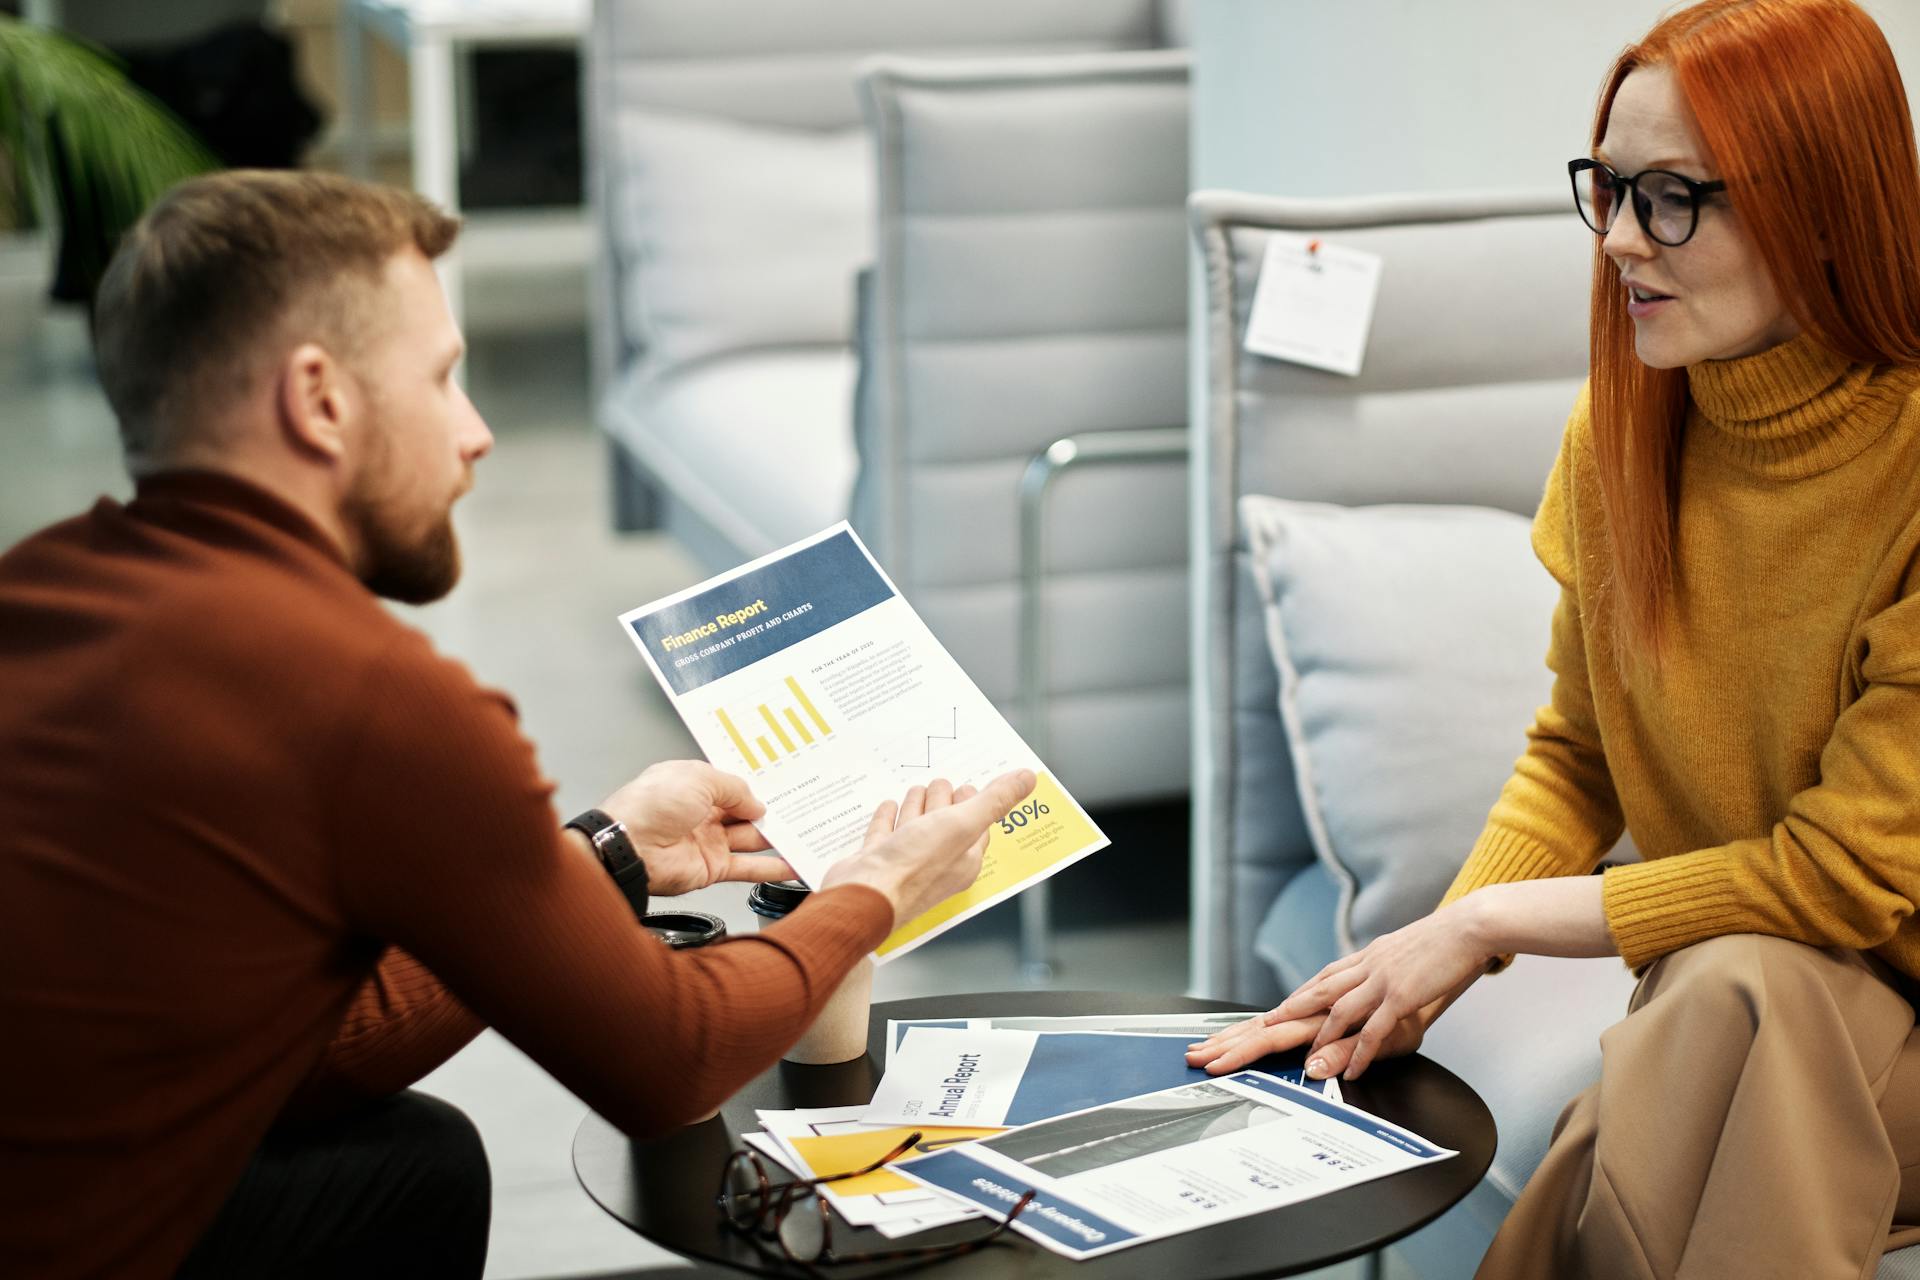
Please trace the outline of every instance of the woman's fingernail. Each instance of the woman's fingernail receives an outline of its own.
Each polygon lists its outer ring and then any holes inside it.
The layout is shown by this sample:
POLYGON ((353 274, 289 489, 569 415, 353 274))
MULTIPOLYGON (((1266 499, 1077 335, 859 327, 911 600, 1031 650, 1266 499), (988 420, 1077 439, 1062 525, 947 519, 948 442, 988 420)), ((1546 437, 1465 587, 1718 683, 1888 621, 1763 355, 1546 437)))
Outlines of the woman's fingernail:
POLYGON ((1324 1058, 1314 1058, 1309 1061, 1306 1068, 1308 1076, 1315 1079, 1321 1079, 1330 1074, 1328 1063, 1324 1058))

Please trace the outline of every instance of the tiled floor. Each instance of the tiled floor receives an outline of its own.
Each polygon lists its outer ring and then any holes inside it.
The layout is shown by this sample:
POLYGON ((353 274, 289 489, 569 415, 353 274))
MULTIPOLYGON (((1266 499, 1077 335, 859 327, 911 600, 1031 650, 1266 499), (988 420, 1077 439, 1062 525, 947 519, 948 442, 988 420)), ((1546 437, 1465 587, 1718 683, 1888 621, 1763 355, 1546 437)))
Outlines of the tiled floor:
MULTIPOLYGON (((458 516, 468 574, 449 600, 411 614, 442 648, 468 662, 481 679, 511 691, 566 813, 588 806, 654 759, 691 753, 693 746, 615 623, 617 612, 693 582, 699 571, 672 543, 658 536, 616 536, 607 528, 601 446, 588 427, 582 280, 577 270, 491 267, 482 243, 469 251, 470 391, 499 440, 458 516)), ((672 1261, 602 1215, 577 1188, 568 1159, 569 1138, 583 1111, 581 1104, 503 1040, 489 1033, 429 1078, 426 1085, 467 1110, 481 1128, 493 1161, 497 1200, 489 1277, 555 1276, 672 1261)), ((125 493, 111 418, 94 382, 81 317, 43 306, 44 250, 35 242, 0 244, 0 547, 106 493, 125 493)), ((1059 938, 1060 984, 1172 994, 1185 984, 1185 923, 1147 911, 1116 927, 1066 929, 1059 938)), ((1004 909, 880 971, 875 998, 1016 988, 1020 983, 1004 909)), ((750 929, 741 887, 692 894, 688 903, 750 929)))

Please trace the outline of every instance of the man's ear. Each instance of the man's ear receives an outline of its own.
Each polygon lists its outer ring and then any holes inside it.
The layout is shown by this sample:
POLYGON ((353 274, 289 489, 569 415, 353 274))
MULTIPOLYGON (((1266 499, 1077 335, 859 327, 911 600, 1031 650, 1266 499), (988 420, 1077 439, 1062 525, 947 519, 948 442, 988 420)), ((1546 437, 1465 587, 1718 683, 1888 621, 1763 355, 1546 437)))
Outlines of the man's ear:
POLYGON ((358 408, 358 392, 338 360, 317 343, 302 343, 287 355, 279 370, 276 399, 282 429, 290 445, 301 453, 339 463, 345 456, 352 418, 358 408))

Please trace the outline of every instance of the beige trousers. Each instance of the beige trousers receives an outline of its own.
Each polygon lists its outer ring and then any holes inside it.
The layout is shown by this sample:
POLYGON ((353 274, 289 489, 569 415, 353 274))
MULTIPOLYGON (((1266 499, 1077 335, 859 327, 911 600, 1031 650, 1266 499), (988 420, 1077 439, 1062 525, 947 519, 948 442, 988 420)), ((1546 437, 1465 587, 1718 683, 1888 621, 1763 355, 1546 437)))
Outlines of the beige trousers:
POLYGON ((1815 1280, 1872 1277, 1884 1249, 1920 1240, 1920 1232, 1895 1224, 1920 1224, 1920 1032, 1898 976, 1872 957, 1755 935, 1732 935, 1671 953, 1647 968, 1624 1019, 1602 1034, 1602 1078, 1562 1112, 1548 1153, 1505 1221, 1477 1272, 1480 1280, 1654 1278, 1815 1280))

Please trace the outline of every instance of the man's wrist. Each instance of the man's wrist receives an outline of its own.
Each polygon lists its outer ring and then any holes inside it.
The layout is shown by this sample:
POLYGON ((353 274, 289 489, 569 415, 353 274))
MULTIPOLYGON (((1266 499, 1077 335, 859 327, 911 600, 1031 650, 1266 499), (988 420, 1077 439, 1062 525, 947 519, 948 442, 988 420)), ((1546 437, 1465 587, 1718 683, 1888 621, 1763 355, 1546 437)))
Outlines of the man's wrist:
POLYGON ((887 903, 893 917, 893 922, 888 931, 905 922, 902 911, 904 886, 900 882, 900 878, 870 865, 849 865, 843 861, 825 876, 821 885, 821 892, 845 885, 860 885, 876 893, 887 903))
POLYGON ((645 916, 649 901, 648 869, 621 822, 600 809, 589 809, 565 823, 567 828, 585 837, 603 868, 623 894, 638 919, 645 916))

